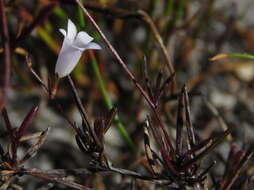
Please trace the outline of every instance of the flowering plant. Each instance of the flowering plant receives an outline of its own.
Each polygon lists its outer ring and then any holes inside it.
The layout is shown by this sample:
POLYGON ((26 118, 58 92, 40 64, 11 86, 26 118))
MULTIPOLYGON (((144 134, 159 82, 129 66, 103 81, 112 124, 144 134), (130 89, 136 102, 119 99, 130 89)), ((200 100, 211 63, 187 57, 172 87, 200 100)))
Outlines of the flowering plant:
POLYGON ((69 18, 68 22, 67 31, 63 30, 65 29, 60 29, 60 31, 64 36, 64 40, 57 61, 55 69, 55 73, 61 78, 66 76, 70 74, 77 64, 83 52, 88 49, 101 49, 101 46, 96 43, 92 42, 93 38, 85 32, 81 31, 77 33, 77 30, 75 25, 69 18))

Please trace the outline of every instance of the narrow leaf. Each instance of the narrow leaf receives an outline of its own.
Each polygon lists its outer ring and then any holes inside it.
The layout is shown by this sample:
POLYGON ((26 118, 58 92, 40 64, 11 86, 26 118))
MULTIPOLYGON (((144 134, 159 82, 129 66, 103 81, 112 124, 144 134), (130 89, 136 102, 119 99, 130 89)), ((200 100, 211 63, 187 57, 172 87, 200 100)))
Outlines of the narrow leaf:
POLYGON ((2 114, 5 124, 8 134, 9 135, 12 142, 15 142, 14 133, 12 132, 14 132, 11 125, 8 114, 6 108, 3 108, 2 113, 2 114))
MULTIPOLYGON (((150 146, 150 144, 148 130, 147 126, 145 126, 144 129, 144 139, 145 151, 148 162, 151 170, 154 176, 155 174, 155 176, 159 175, 159 171, 156 165, 155 159, 153 157, 153 152, 150 146)), ((148 122, 147 120, 146 122, 148 122)))
POLYGON ((219 54, 218 54, 209 59, 211 61, 215 61, 225 58, 229 57, 229 54, 227 53, 221 53, 219 54))
POLYGON ((24 134, 26 130, 29 126, 32 120, 37 113, 38 111, 39 106, 38 108, 38 106, 34 106, 31 110, 27 115, 23 121, 18 131, 17 132, 17 137, 15 137, 19 140, 24 134))
POLYGON ((182 155, 183 141, 182 133, 184 124, 184 88, 182 88, 181 95, 179 96, 178 105, 177 119, 176 134, 176 153, 180 156, 182 155))
POLYGON ((161 84, 162 82, 162 78, 163 74, 162 76, 162 71, 160 70, 157 75, 156 80, 154 86, 154 95, 155 97, 153 98, 157 98, 159 96, 161 84))
POLYGON ((214 56, 215 57, 210 58, 210 61, 215 61, 225 58, 236 58, 241 59, 254 60, 254 55, 252 55, 244 53, 221 53, 214 56))
POLYGON ((112 122, 116 115, 117 111, 117 109, 116 108, 112 108, 107 114, 105 122, 105 126, 104 133, 105 135, 106 133, 110 127, 112 122))
POLYGON ((169 155, 169 151, 166 151, 166 146, 164 140, 164 139, 161 135, 159 131, 161 130, 155 128, 151 123, 151 121, 148 117, 147 121, 148 119, 147 125, 151 130, 155 140, 159 147, 160 151, 160 152, 165 163, 166 163, 165 166, 168 170, 168 172, 169 174, 178 175, 178 173, 175 168, 172 160, 169 155))
POLYGON ((209 146, 204 150, 192 159, 188 160, 182 164, 181 169, 184 169, 189 167, 193 164, 200 160, 206 155, 210 152, 219 144, 224 140, 225 140, 226 136, 229 135, 231 130, 229 128, 228 130, 222 133, 219 137, 212 139, 211 140, 211 145, 209 142, 209 146))
POLYGON ((46 130, 42 132, 38 140, 33 146, 29 148, 27 152, 25 154, 23 158, 19 161, 19 165, 21 165, 25 162, 30 158, 34 156, 34 155, 45 142, 46 139, 48 135, 49 129, 48 127, 46 130))
POLYGON ((250 151, 247 151, 245 155, 243 157, 240 162, 237 166, 235 170, 236 171, 231 174, 233 174, 227 182, 228 183, 224 186, 223 190, 230 190, 231 188, 234 184, 239 176, 242 169, 247 162, 248 161, 252 158, 254 154, 253 150, 248 150, 250 151))
POLYGON ((184 97, 185 111, 186 119, 186 123, 188 138, 190 142, 191 147, 195 145, 196 143, 195 136, 192 123, 191 121, 190 112, 190 105, 189 98, 187 90, 187 86, 185 84, 183 89, 184 91, 184 97))

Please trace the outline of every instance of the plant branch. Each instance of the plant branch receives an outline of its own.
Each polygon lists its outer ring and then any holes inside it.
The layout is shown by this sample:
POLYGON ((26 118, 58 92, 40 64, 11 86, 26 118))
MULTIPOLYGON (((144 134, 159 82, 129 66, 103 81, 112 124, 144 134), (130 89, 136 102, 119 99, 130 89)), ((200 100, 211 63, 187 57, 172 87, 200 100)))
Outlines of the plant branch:
POLYGON ((71 79, 70 75, 67 76, 68 80, 69 84, 70 84, 71 88, 73 94, 79 110, 80 110, 81 114, 82 114, 82 118, 85 120, 86 124, 87 127, 91 128, 91 125, 89 121, 88 116, 85 109, 84 108, 80 99, 77 91, 72 79, 71 79))
POLYGON ((154 112, 159 122, 160 126, 162 129, 164 134, 167 139, 167 143, 174 152, 174 149, 170 140, 164 125, 163 124, 161 120, 157 111, 156 106, 149 97, 145 91, 142 87, 137 81, 133 74, 131 72, 126 65, 126 64, 121 58, 115 49, 108 40, 107 38, 102 31, 95 21, 84 6, 82 4, 79 0, 75 0, 79 6, 80 6, 83 11, 85 15, 95 28, 98 32, 104 41, 115 57, 118 61, 119 64, 122 68, 127 74, 130 79, 134 84, 136 87, 140 92, 150 106, 154 112))
POLYGON ((126 73, 130 79, 134 84, 138 90, 139 90, 142 95, 146 100, 150 106, 154 108, 155 106, 154 104, 146 93, 144 89, 142 87, 137 81, 135 77, 128 68, 126 64, 119 55, 115 49, 104 34, 95 21, 84 6, 82 4, 79 0, 75 0, 79 6, 80 6, 83 11, 85 15, 95 28, 98 32, 110 50, 118 61, 119 64, 126 73))
POLYGON ((76 183, 72 181, 66 179, 55 174, 62 174, 64 173, 63 170, 59 170, 58 173, 56 169, 53 173, 54 174, 56 175, 49 175, 52 174, 52 170, 51 172, 44 172, 37 169, 31 169, 29 170, 24 170, 19 172, 19 173, 29 175, 40 178, 46 180, 54 182, 60 184, 62 184, 69 187, 80 190, 91 190, 91 189, 87 187, 76 183))
MULTIPOLYGON (((86 2, 82 4, 88 9, 108 15, 118 18, 123 19, 132 19, 132 18, 141 20, 142 21, 147 24, 148 28, 149 27, 153 34, 158 44, 166 63, 166 65, 168 69, 171 74, 175 73, 175 71, 173 65, 169 56, 167 52, 167 49, 157 28, 154 22, 150 16, 144 11, 143 10, 131 11, 122 8, 110 7, 93 2, 86 2)), ((173 82, 173 90, 175 90, 176 86, 176 81, 174 75, 173 82)), ((77 0, 76 1, 79 5, 83 5, 77 0)), ((83 9, 81 6, 80 7, 83 9)))

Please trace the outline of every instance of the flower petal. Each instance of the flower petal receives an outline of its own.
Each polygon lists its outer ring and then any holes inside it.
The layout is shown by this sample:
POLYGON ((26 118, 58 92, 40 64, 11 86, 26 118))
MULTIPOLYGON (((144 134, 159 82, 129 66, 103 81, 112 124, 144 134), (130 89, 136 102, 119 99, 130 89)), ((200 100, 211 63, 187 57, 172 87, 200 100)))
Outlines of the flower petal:
POLYGON ((59 30, 64 36, 65 38, 66 34, 66 31, 63 29, 59 29, 59 30))
POLYGON ((88 49, 98 49, 96 50, 102 49, 100 45, 96 43, 92 42, 88 43, 90 44, 84 45, 82 46, 84 47, 79 47, 73 46, 76 48, 80 50, 80 51, 84 51, 88 49))
POLYGON ((101 49, 101 46, 96 43, 92 42, 93 38, 85 32, 79 32, 77 35, 77 30, 75 25, 69 18, 68 22, 67 31, 63 29, 59 29, 61 33, 65 36, 61 50, 58 57, 55 69, 55 73, 61 78, 66 76, 70 74, 77 64, 82 54, 82 51, 84 51, 87 49, 101 49))
POLYGON ((88 44, 87 49, 96 49, 97 50, 102 49, 100 45, 96 43, 92 42, 88 44))
POLYGON ((77 30, 75 25, 69 18, 68 21, 67 34, 67 38, 72 41, 74 40, 77 34, 77 30))
POLYGON ((73 45, 79 48, 83 48, 87 46, 93 39, 92 37, 85 32, 82 31, 78 33, 73 43, 73 45))
MULTIPOLYGON (((69 44, 63 44, 63 46, 58 57, 55 69, 55 73, 61 78, 66 76, 70 74, 77 64, 83 52, 74 47, 69 44)), ((68 42, 67 40, 66 42, 68 42)))

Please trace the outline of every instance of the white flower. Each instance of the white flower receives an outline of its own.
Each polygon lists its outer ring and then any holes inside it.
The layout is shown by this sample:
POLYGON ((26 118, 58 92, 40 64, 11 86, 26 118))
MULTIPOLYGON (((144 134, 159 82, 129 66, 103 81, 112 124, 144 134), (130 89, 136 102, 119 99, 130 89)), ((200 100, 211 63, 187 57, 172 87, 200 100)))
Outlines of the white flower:
POLYGON ((98 44, 91 42, 94 39, 86 33, 82 31, 77 33, 77 31, 76 27, 73 22, 69 19, 68 22, 67 33, 64 29, 60 29, 60 32, 64 35, 64 39, 61 50, 58 57, 55 69, 55 73, 61 78, 66 76, 70 74, 77 64, 82 54, 82 52, 88 49, 101 49, 101 48, 98 44))

